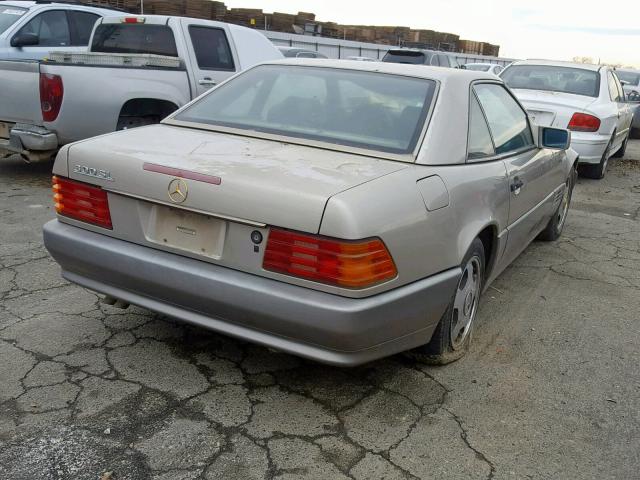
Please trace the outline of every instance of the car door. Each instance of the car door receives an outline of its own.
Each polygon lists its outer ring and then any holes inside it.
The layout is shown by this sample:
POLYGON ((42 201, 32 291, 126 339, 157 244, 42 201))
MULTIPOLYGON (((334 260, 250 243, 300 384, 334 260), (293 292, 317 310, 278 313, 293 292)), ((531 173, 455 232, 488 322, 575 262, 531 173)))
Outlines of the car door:
POLYGON ((633 111, 627 101, 623 87, 617 75, 613 74, 613 78, 617 88, 618 93, 617 102, 620 114, 619 118, 618 129, 620 133, 620 142, 623 142, 629 131, 633 117, 633 111))
POLYGON ((496 156, 503 161, 508 174, 510 195, 508 222, 508 238, 503 260, 509 263, 533 240, 544 227, 553 213, 553 205, 565 181, 559 166, 562 160, 564 152, 538 148, 532 134, 527 115, 520 105, 502 84, 494 83, 480 83, 474 85, 473 89, 486 119, 491 135, 496 156))
POLYGON ((236 72, 237 67, 228 37, 228 31, 224 28, 213 26, 209 22, 186 19, 188 40, 186 44, 191 44, 190 54, 195 80, 197 95, 201 95, 236 72))
POLYGON ((612 151, 614 151, 618 148, 627 132, 629 126, 625 126, 627 119, 624 110, 625 105, 624 103, 624 99, 617 87, 615 75, 608 69, 606 76, 610 99, 612 103, 615 117, 614 120, 616 134, 613 143, 612 151))
POLYGON ((48 10, 38 14, 25 24, 14 36, 24 33, 29 33, 38 35, 39 39, 38 45, 13 48, 9 56, 15 59, 41 59, 46 57, 50 51, 58 50, 71 51, 77 50, 80 51, 84 48, 72 47, 72 38, 66 11, 64 10, 48 10))

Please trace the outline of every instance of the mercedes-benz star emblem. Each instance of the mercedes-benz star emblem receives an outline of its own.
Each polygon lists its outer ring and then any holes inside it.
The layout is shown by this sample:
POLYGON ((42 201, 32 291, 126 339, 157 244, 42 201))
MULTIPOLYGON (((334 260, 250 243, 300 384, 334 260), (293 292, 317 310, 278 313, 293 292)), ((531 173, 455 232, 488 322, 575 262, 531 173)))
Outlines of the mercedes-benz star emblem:
POLYGON ((188 194, 188 187, 185 181, 178 178, 174 178, 170 183, 168 189, 168 195, 171 202, 178 204, 182 203, 187 200, 188 194))

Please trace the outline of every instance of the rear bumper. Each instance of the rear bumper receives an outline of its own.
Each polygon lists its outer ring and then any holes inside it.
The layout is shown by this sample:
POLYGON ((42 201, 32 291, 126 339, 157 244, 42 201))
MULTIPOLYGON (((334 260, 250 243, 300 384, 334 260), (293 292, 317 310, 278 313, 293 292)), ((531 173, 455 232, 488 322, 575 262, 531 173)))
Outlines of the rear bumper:
POLYGON ((11 130, 9 139, 0 139, 0 154, 7 155, 17 154, 27 156, 32 152, 35 157, 43 153, 48 154, 55 152, 59 146, 57 135, 43 127, 34 125, 20 124, 15 124, 11 130))
POLYGON ((575 150, 579 155, 579 163, 599 164, 611 137, 610 135, 603 135, 596 133, 576 132, 572 132, 571 148, 575 150))
POLYGON ((454 292, 460 273, 459 269, 453 269, 403 287, 362 299, 347 298, 279 282, 100 235, 54 220, 44 226, 44 239, 47 249, 61 266, 66 279, 95 291, 225 334, 325 363, 342 366, 354 366, 425 344, 429 341, 454 292))

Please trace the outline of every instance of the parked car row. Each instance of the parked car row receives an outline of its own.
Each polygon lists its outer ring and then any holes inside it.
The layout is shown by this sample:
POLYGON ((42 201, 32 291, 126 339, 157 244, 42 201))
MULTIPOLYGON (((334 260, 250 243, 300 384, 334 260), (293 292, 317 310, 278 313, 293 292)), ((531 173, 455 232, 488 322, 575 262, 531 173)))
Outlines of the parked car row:
MULTIPOLYGON (((406 350, 429 362, 446 363, 459 359, 469 348, 481 294, 533 239, 556 240, 564 229, 578 169, 590 173, 596 157, 623 150, 629 130, 621 86, 612 70, 594 67, 577 68, 538 62, 516 62, 503 71, 493 63, 460 65, 453 54, 417 49, 390 49, 379 64, 363 56, 344 61, 321 59, 317 52, 296 48, 278 48, 255 30, 217 22, 174 17, 126 15, 97 12, 86 50, 75 51, 63 41, 46 50, 46 61, 0 60, 0 151, 34 160, 58 154, 52 171, 57 219, 45 225, 45 245, 61 266, 64 278, 105 295, 105 302, 123 307, 133 303, 207 328, 329 364, 355 365, 406 350), (618 122, 614 123, 611 104, 617 104, 618 122), (573 101, 573 115, 560 107, 573 101)), ((30 2, 1 2, 0 17, 13 48, 23 51, 59 29, 43 26, 55 4, 30 2)), ((70 30, 74 12, 64 11, 70 30)))

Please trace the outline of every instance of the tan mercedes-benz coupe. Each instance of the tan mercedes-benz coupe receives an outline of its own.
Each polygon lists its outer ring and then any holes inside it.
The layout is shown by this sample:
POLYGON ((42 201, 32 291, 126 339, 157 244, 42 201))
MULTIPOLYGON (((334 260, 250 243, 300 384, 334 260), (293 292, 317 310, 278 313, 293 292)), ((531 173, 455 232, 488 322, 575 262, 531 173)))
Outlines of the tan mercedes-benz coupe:
POLYGON ((333 365, 355 365, 410 349, 426 360, 445 363, 460 357, 468 349, 482 291, 534 239, 554 240, 561 234, 569 208, 577 160, 568 131, 535 126, 501 80, 482 72, 369 62, 291 60, 259 65, 228 80, 157 125, 107 135, 63 147, 55 161, 53 185, 58 218, 44 226, 44 242, 68 280, 106 295, 106 302, 139 305, 205 328, 333 365))

